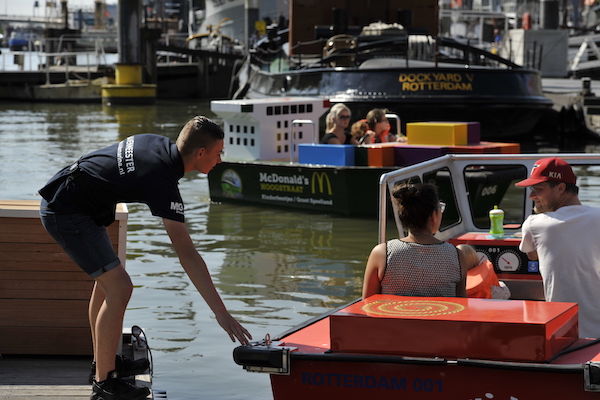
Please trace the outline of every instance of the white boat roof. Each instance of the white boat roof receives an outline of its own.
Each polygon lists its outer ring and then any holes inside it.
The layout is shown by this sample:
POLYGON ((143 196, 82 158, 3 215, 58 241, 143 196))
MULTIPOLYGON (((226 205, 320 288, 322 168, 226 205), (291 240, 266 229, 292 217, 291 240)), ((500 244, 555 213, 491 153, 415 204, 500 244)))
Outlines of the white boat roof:
POLYGON ((215 100, 211 101, 211 109, 214 111, 227 111, 240 112, 243 105, 278 105, 301 104, 311 103, 315 104, 329 101, 319 97, 303 97, 297 96, 295 97, 275 97, 256 99, 223 100, 215 100))

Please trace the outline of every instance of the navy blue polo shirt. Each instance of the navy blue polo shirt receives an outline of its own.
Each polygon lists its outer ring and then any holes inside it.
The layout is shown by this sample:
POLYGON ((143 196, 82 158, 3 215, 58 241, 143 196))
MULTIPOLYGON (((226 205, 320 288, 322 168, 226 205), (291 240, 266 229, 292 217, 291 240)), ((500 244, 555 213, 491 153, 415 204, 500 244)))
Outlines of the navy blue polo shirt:
POLYGON ((117 143, 90 153, 82 157, 74 164, 59 171, 39 193, 49 202, 49 208, 59 213, 80 212, 99 218, 95 221, 101 225, 107 225, 114 220, 114 209, 117 203, 143 203, 148 205, 153 215, 181 222, 184 222, 184 206, 177 183, 184 175, 183 161, 175 143, 166 137, 152 134, 141 134, 129 137, 117 143))

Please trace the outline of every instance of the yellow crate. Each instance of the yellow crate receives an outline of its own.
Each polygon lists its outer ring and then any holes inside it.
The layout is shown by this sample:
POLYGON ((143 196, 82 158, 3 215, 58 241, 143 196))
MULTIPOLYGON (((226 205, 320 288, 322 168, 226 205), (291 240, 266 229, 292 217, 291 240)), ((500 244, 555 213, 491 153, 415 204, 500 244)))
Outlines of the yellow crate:
POLYGON ((465 123, 441 122, 420 122, 418 123, 407 123, 407 143, 413 145, 461 145, 468 145, 468 125, 465 123))

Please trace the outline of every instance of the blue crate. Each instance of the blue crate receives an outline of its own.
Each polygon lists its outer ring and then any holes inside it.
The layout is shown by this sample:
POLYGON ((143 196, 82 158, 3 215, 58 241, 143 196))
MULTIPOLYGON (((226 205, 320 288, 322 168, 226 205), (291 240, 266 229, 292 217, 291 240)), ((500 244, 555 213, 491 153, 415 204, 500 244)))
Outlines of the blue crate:
POLYGON ((298 149, 299 155, 299 162, 302 164, 315 164, 339 166, 355 166, 355 145, 340 145, 318 144, 300 144, 298 149))

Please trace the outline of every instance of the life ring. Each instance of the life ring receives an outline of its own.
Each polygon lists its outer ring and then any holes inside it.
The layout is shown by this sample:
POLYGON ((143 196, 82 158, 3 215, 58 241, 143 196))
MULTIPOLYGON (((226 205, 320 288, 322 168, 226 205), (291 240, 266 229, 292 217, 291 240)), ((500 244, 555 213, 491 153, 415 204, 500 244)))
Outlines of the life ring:
POLYGON ((500 286, 499 280, 494 270, 493 264, 489 260, 485 260, 469 270, 467 274, 466 285, 467 297, 474 298, 485 298, 489 299, 492 298, 492 286, 500 286))

